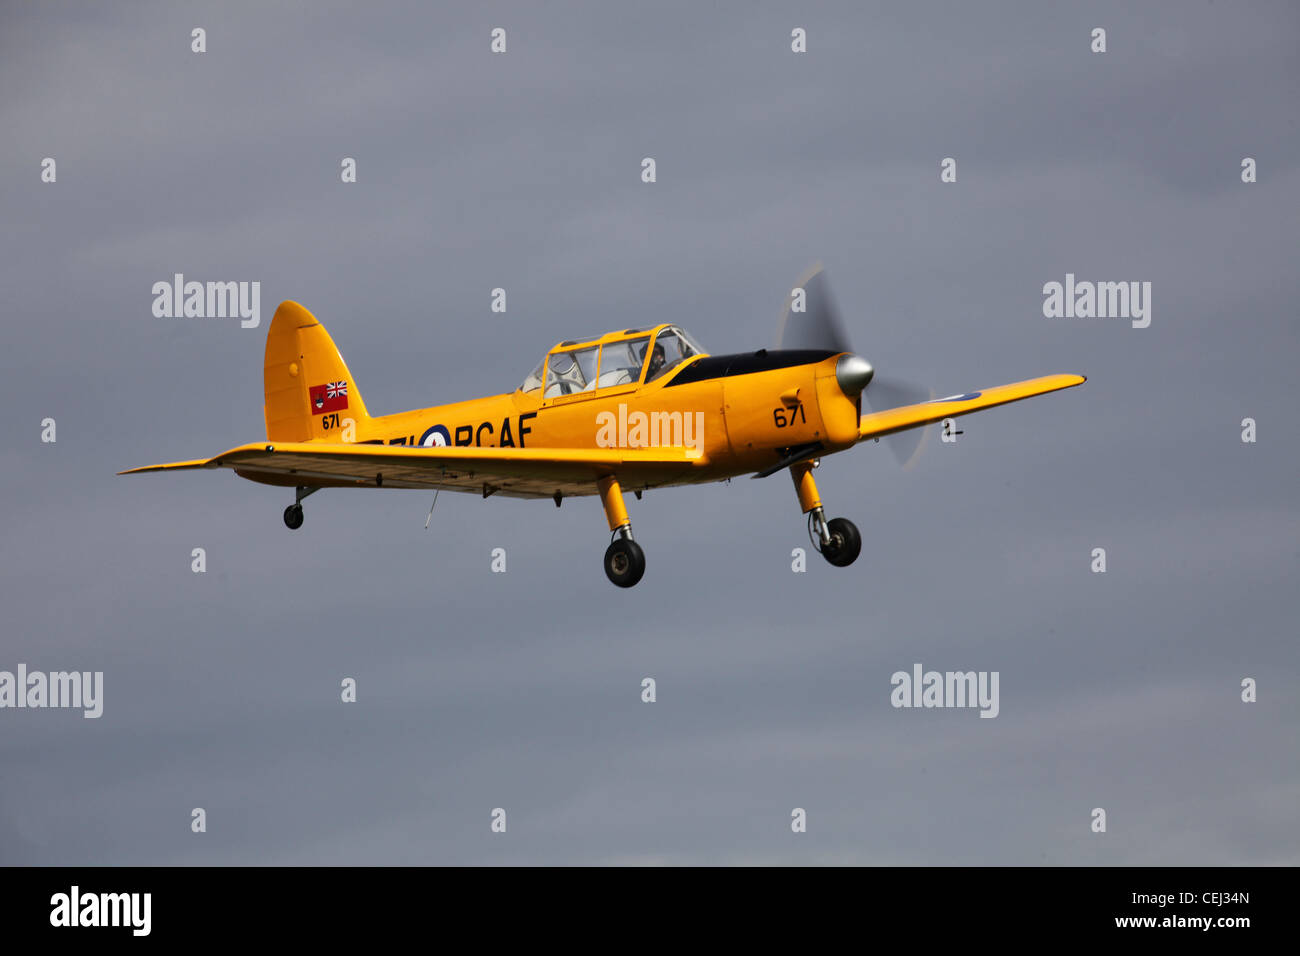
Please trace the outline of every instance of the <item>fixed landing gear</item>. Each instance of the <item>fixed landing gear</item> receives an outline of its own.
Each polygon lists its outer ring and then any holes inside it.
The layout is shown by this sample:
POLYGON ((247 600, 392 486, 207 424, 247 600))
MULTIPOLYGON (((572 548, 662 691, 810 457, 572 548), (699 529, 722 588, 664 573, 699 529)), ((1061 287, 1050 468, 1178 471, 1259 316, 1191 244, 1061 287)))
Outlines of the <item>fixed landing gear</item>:
POLYGON ((848 518, 836 518, 826 522, 818 508, 818 513, 810 514, 810 536, 814 546, 831 565, 839 567, 846 567, 852 564, 861 552, 861 538, 858 529, 848 518), (822 529, 814 528, 819 521, 824 525, 822 529))
POLYGON ((612 542, 605 553, 604 562, 605 571, 611 582, 620 587, 628 588, 634 586, 644 574, 646 562, 644 552, 633 539, 619 537, 612 542))
POLYGON ((846 567, 852 564, 861 553, 861 536, 856 526, 847 518, 826 519, 822 505, 811 471, 816 466, 816 462, 804 461, 790 466, 791 473, 802 509, 808 516, 809 535, 814 548, 833 566, 846 567))
POLYGON ((597 483, 609 526, 614 538, 604 556, 605 573, 612 583, 623 588, 630 588, 640 581, 645 571, 646 561, 644 553, 640 546, 633 540, 630 523, 623 500, 620 485, 614 476, 606 476, 597 483))
POLYGON ((302 526, 304 519, 304 513, 301 503, 303 499, 320 489, 316 487, 297 486, 295 503, 287 507, 283 514, 284 523, 291 530, 296 530, 302 526))

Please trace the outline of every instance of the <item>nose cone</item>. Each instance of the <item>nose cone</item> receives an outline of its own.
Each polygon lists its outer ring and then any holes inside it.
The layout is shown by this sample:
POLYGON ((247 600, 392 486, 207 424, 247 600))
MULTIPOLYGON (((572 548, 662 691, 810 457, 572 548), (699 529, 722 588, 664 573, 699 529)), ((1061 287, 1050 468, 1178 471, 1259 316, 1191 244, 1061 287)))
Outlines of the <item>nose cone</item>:
POLYGON ((854 396, 859 395, 871 380, 874 374, 874 370, 870 363, 859 355, 849 353, 842 356, 838 361, 836 369, 836 376, 839 386, 846 395, 854 396))

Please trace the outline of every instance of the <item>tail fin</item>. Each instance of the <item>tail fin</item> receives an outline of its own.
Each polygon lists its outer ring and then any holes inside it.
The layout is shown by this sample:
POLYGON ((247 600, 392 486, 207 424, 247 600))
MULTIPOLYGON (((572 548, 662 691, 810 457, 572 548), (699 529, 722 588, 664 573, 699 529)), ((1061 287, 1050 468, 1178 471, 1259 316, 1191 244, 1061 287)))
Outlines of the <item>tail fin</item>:
POLYGON ((350 418, 356 430, 347 437, 353 440, 369 418, 364 402, 347 366, 326 330, 306 308, 293 301, 285 301, 277 308, 268 332, 264 366, 265 415, 267 438, 275 441, 342 440, 350 418))

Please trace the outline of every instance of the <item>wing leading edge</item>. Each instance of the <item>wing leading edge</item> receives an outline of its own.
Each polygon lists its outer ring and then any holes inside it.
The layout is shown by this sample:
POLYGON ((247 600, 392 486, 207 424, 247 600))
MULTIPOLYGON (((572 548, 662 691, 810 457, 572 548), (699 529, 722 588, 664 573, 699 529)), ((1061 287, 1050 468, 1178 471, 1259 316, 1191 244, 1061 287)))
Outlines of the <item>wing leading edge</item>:
POLYGON ((942 398, 861 416, 859 440, 877 438, 897 432, 939 422, 946 418, 964 415, 1031 397, 1083 384, 1087 380, 1085 376, 1074 374, 1058 374, 942 398))

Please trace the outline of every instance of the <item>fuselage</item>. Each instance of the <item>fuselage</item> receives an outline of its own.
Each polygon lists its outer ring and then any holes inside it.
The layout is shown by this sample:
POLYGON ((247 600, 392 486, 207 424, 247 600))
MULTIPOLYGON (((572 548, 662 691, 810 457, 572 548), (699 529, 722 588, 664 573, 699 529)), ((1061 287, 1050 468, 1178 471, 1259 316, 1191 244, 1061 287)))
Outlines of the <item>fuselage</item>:
POLYGON ((356 442, 387 445, 564 448, 682 446, 700 454, 699 462, 673 478, 638 476, 633 468, 621 478, 627 488, 713 481, 757 471, 775 464, 789 449, 818 444, 823 455, 850 448, 859 439, 859 398, 845 395, 835 376, 839 352, 763 351, 716 356, 694 355, 655 382, 618 385, 546 398, 540 390, 514 392, 371 418, 357 425, 356 442))

